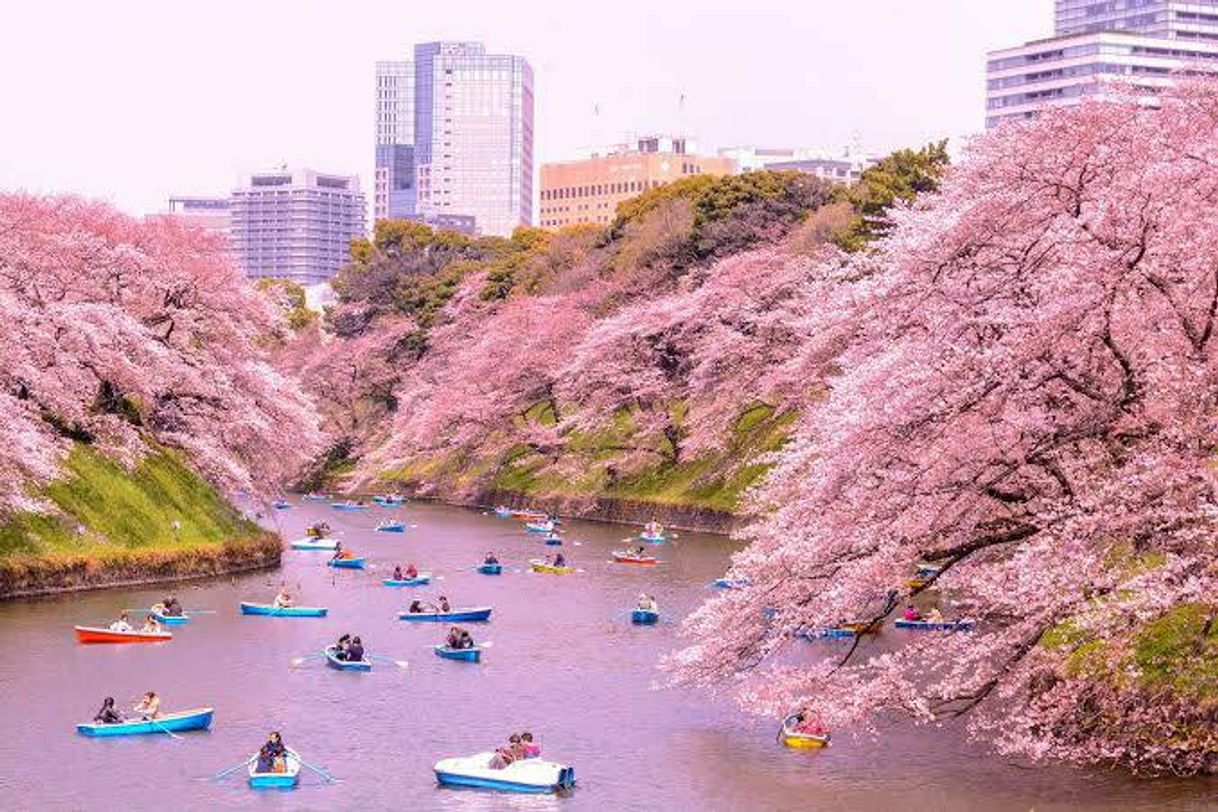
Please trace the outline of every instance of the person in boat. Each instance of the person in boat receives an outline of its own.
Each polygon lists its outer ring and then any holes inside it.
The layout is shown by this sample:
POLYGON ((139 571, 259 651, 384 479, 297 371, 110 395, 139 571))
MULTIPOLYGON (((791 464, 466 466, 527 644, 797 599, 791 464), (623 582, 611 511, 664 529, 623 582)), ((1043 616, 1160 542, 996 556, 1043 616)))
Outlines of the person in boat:
POLYGON ((396 565, 394 569, 392 579, 398 581, 404 580, 404 578, 401 567, 400 565, 396 565))
POLYGON ((133 708, 133 712, 140 715, 143 720, 156 719, 159 715, 160 699, 155 692, 150 691, 145 693, 138 704, 133 708))
POLYGON ((341 660, 347 659, 348 648, 351 641, 351 634, 343 634, 337 641, 334 647, 335 651, 335 658, 341 660))
POLYGON ((424 613, 424 608, 421 601, 417 599, 411 601, 411 603, 408 608, 408 613, 414 614, 424 613))
POLYGON ((115 724, 123 722, 123 718, 115 708, 115 701, 113 697, 107 697, 103 700, 103 704, 95 716, 93 721, 102 724, 115 724))
POLYGON ((441 595, 439 598, 439 612, 447 613, 451 611, 450 604, 446 596, 441 595))
POLYGON ((269 735, 267 741, 259 751, 257 759, 257 772, 263 773, 282 772, 286 771, 286 760, 287 750, 278 731, 272 731, 269 735))
POLYGON ((162 614, 167 617, 181 617, 183 614, 183 609, 175 596, 169 596, 162 601, 163 610, 162 614))
POLYGON ((475 647, 475 645, 471 635, 467 630, 462 630, 460 636, 459 645, 458 647, 462 649, 471 649, 475 647))
POLYGON ((488 551, 484 559, 484 564, 489 565, 494 565, 499 563, 497 557, 493 551, 488 551))
POLYGON ((944 617, 938 607, 933 607, 927 614, 925 620, 930 623, 938 624, 944 622, 944 617))
POLYGON ((646 552, 645 547, 640 545, 631 551, 633 556, 640 559, 646 557, 646 552))
POLYGON ((445 646, 451 649, 456 649, 460 648, 461 638, 462 631, 456 626, 452 626, 447 634, 445 642, 445 646))
POLYGON ((412 562, 408 562, 405 571, 405 579, 414 579, 418 577, 419 572, 417 566, 412 562))
POLYGON ((154 615, 150 614, 146 616, 144 624, 140 630, 141 633, 148 634, 160 633, 162 630, 161 624, 156 619, 154 615))
POLYGON ((807 712, 801 711, 795 717, 793 728, 796 732, 808 735, 819 736, 827 735, 829 731, 819 720, 807 712))
POLYGON ((565 558, 560 552, 554 556, 552 566, 557 567, 566 567, 566 562, 565 558))
POLYGON ((342 542, 338 540, 335 544, 334 552, 331 560, 333 561, 342 559, 346 557, 346 552, 343 547, 342 542))
POLYGON ((540 757, 542 751, 539 745, 535 744, 531 732, 525 731, 520 734, 520 738, 524 754, 524 758, 535 758, 540 757))
POLYGON ((134 630, 129 621, 129 617, 127 612, 123 611, 115 621, 110 624, 109 629, 116 632, 130 632, 134 630))
POLYGON ((273 606, 276 608, 290 608, 293 604, 293 600, 288 590, 285 585, 277 594, 273 602, 273 606))
POLYGON ((351 662, 360 662, 364 660, 364 649, 360 637, 356 636, 351 639, 346 649, 346 655, 344 659, 351 662))
POLYGON ((903 619, 907 621, 913 622, 922 621, 922 616, 912 604, 907 604, 907 605, 903 613, 903 619))
POLYGON ((654 598, 644 593, 641 593, 638 600, 637 609, 649 612, 658 612, 658 605, 654 598))

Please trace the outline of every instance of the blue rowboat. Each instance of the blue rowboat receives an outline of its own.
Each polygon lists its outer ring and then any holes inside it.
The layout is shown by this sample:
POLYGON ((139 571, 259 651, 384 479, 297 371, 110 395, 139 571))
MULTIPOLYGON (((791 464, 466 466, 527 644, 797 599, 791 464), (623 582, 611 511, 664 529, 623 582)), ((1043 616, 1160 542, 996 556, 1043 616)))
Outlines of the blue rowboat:
POLYGON ((398 616, 400 620, 406 621, 429 622, 475 622, 488 621, 493 610, 489 607, 479 607, 477 608, 468 608, 454 609, 447 612, 425 612, 419 613, 401 612, 398 616))
POLYGON ((275 510, 281 510, 288 509, 292 506, 289 502, 282 500, 278 500, 272 503, 275 510))
POLYGON ((476 645, 471 648, 457 649, 442 645, 436 645, 432 648, 436 655, 442 658, 453 660, 479 663, 482 651, 482 647, 476 645))
POLYGON ((302 501, 319 502, 327 502, 331 499, 327 494, 309 493, 302 497, 302 501))
POLYGON ((338 670, 368 672, 372 671, 372 662, 367 659, 356 661, 341 660, 336 655, 337 649, 334 645, 325 648, 322 652, 327 661, 327 665, 331 668, 338 670))
POLYGON ((546 761, 539 758, 528 758, 516 761, 501 769, 493 769, 489 766, 494 754, 489 751, 465 757, 441 759, 433 767, 439 785, 474 788, 517 793, 551 793, 572 788, 575 783, 575 775, 573 767, 546 761))
POLYGON ((292 549, 299 550, 316 551, 321 550, 332 551, 337 549, 337 539, 306 537, 293 541, 291 544, 292 549))
POLYGON ((378 525, 375 529, 377 532, 381 532, 404 533, 406 528, 404 523, 398 522, 392 523, 383 523, 378 525))
POLYGON ((78 724, 76 728, 78 733, 90 737, 105 737, 185 731, 192 730, 205 730, 210 726, 213 719, 214 709, 209 706, 162 715, 154 720, 134 720, 111 724, 91 723, 78 724))
POLYGON ((544 544, 548 546, 559 546, 563 544, 561 536, 551 533, 543 537, 544 544))
POLYGON ((652 625, 657 623, 659 619, 659 615, 658 611, 643 610, 635 608, 632 612, 632 623, 639 625, 652 625))
POLYGON ((368 505, 363 505, 350 502, 339 502, 335 503, 331 503, 331 507, 336 510, 343 511, 358 511, 367 509, 368 505))
POLYGON ((401 497, 394 497, 376 496, 371 500, 376 504, 382 507, 396 507, 404 505, 405 499, 401 497))
POLYGON ((662 544, 666 542, 666 537, 662 535, 656 535, 645 533, 637 535, 637 539, 641 541, 653 544, 662 544))
POLYGON ((857 630, 850 628, 815 628, 813 629, 802 629, 794 633, 798 636, 808 640, 852 638, 857 636, 857 630))
POLYGON ((741 589, 748 586, 748 581, 744 579, 732 579, 724 577, 713 580, 712 586, 724 589, 741 589))
POLYGON ((168 626, 180 626, 190 622, 191 618, 187 615, 173 616, 165 615, 151 610, 150 613, 160 624, 168 626))
POLYGON ((495 516, 502 518, 511 518, 514 512, 509 508, 505 506, 496 506, 493 510, 495 516))
POLYGON ((554 532, 556 526, 551 522, 529 522, 524 525, 525 530, 530 533, 539 534, 549 534, 554 532))
POLYGON ((395 579, 389 578, 383 579, 383 585, 389 587, 406 587, 426 585, 431 582, 431 573, 420 573, 417 577, 408 579, 395 579))
POLYGON ((899 619, 894 623, 896 628, 914 631, 945 631, 949 632, 962 631, 971 631, 974 625, 973 621, 964 619, 952 621, 933 622, 920 620, 914 621, 899 619))
POLYGON ((240 608, 243 615, 259 615, 285 617, 326 617, 328 608, 295 606, 289 607, 276 607, 272 604, 261 604, 245 602, 240 602, 240 608))
POLYGON ((255 789, 292 789, 298 786, 301 763, 298 754, 289 748, 285 757, 285 772, 277 772, 261 773, 257 771, 257 753, 252 757, 248 769, 249 776, 248 781, 249 787, 255 789))
POLYGON ((364 558, 348 558, 346 559, 333 559, 327 562, 328 566, 336 568, 359 569, 364 569, 366 561, 364 558))
POLYGON ((476 568, 477 572, 486 575, 500 575, 502 571, 502 565, 498 563, 483 563, 476 568))

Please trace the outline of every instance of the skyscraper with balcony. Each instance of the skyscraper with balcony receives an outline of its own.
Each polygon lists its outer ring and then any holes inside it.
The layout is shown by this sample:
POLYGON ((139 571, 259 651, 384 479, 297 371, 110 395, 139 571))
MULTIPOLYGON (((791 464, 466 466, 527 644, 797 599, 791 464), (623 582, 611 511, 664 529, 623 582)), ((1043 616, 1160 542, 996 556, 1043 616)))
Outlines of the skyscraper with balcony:
POLYGON ((1056 37, 989 53, 987 64, 987 128, 1005 121, 1034 116, 1048 109, 1078 104, 1088 98, 1101 98, 1110 94, 1116 82, 1133 91, 1147 104, 1154 104, 1156 94, 1172 83, 1171 74, 1182 69, 1218 72, 1218 0, 1055 0, 1056 37))
POLYGON ((231 228, 233 248, 246 275, 251 278, 272 277, 289 279, 307 285, 325 282, 333 276, 347 259, 351 239, 364 235, 365 202, 357 177, 325 174, 306 169, 284 170, 251 175, 245 184, 233 190, 231 197, 231 228))
POLYGON ((454 217, 471 218, 479 233, 507 235, 517 226, 532 224, 533 172, 533 74, 528 62, 521 56, 487 53, 480 42, 435 42, 415 45, 411 61, 377 63, 377 179, 374 204, 375 217, 403 217, 430 222, 452 221, 454 217), (408 189, 406 163, 411 164, 413 186, 408 189), (412 121, 409 132, 403 120, 409 109, 412 121))

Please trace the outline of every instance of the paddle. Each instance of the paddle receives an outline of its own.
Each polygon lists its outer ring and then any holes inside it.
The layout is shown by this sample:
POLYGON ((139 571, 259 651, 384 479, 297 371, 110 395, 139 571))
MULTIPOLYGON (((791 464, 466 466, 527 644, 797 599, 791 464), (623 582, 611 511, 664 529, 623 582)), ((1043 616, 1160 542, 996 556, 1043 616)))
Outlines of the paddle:
POLYGON ((255 760, 256 756, 252 756, 241 763, 224 770, 212 776, 210 780, 218 780, 228 775, 237 770, 247 766, 255 760))
POLYGON ((190 610, 183 613, 189 615, 214 614, 218 614, 217 610, 190 610))
POLYGON ((402 669, 407 669, 409 665, 407 661, 392 660, 387 658, 366 654, 364 658, 374 662, 391 663, 402 669))
POLYGON ((325 655, 315 652, 310 654, 294 658, 290 662, 293 667, 299 666, 309 659, 322 657, 325 655))
POLYGON ((152 724, 163 732, 169 735, 173 740, 182 740, 182 737, 173 732, 154 719, 148 719, 152 724))
POLYGON ((291 751, 295 758, 299 761, 301 765, 306 767, 327 781, 331 783, 337 782, 338 780, 322 769, 311 764, 303 759, 299 754, 294 751, 291 751))

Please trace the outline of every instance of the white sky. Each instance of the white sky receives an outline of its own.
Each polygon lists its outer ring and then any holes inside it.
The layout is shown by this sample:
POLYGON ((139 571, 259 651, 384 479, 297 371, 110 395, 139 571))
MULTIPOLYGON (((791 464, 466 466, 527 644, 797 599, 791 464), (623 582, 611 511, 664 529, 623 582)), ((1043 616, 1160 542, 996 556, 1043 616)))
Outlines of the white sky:
POLYGON ((481 39, 491 51, 524 54, 534 66, 536 98, 536 163, 573 157, 581 147, 620 140, 627 132, 685 132, 706 148, 742 144, 840 147, 857 140, 866 150, 881 151, 983 128, 984 52, 1052 34, 1052 0, 748 0, 736 3, 617 0, 595 4, 570 0, 202 0, 0 0, 0 190, 71 191, 108 199, 134 214, 160 210, 171 193, 226 193, 242 174, 284 163, 358 175, 370 198, 374 61, 408 55, 413 43, 438 39, 481 39))

